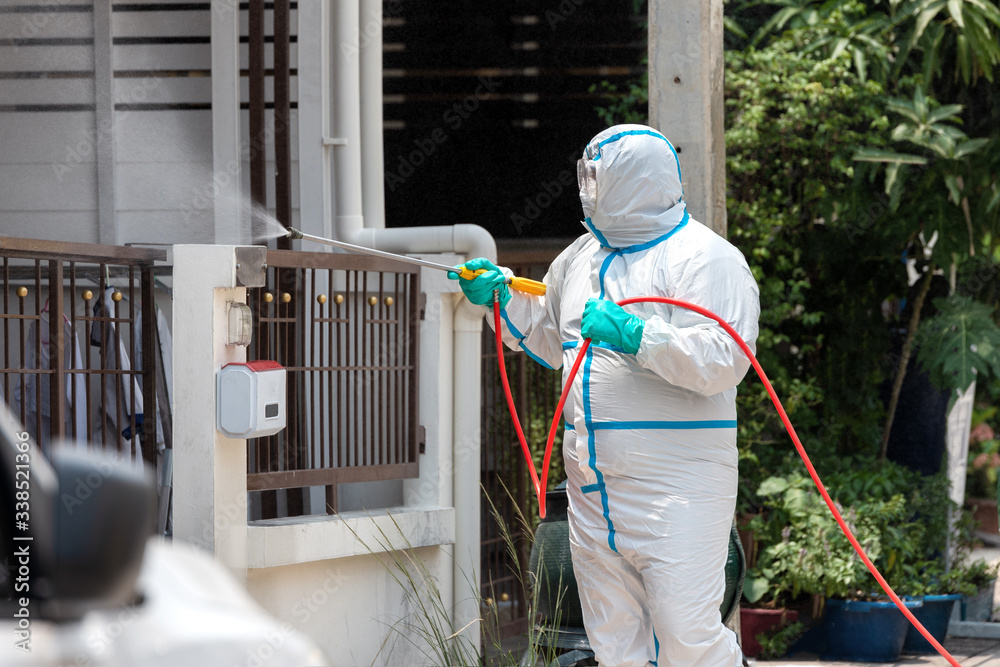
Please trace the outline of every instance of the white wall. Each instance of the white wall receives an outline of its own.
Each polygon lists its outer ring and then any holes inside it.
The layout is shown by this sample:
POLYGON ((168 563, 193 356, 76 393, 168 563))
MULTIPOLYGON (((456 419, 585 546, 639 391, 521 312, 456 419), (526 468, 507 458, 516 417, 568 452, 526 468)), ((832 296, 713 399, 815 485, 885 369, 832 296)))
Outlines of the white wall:
MULTIPOLYGON (((279 619, 318 641, 335 665, 412 666, 435 664, 425 656, 431 651, 422 640, 423 635, 410 631, 409 624, 400 624, 402 618, 419 616, 412 599, 398 584, 394 577, 405 578, 397 564, 386 553, 375 556, 362 556, 261 570, 250 570, 247 584, 256 599, 269 611, 280 610, 279 619)), ((450 560, 442 548, 431 547, 414 550, 413 556, 424 561, 427 571, 441 583, 450 577, 450 560)))

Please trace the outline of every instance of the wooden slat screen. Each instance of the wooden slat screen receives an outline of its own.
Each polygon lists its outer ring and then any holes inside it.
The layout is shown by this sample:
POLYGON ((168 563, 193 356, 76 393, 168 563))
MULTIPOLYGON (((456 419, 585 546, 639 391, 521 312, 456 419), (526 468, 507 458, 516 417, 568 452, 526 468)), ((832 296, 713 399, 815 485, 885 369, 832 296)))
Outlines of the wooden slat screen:
POLYGON ((470 222, 482 225, 498 237, 574 237, 582 232, 574 166, 583 145, 604 126, 593 107, 606 105, 599 92, 588 89, 604 80, 620 86, 642 74, 646 48, 644 7, 635 8, 632 1, 595 2, 571 0, 561 2, 507 1, 488 3, 416 0, 390 0, 383 5, 386 211, 389 226, 428 225, 470 222))

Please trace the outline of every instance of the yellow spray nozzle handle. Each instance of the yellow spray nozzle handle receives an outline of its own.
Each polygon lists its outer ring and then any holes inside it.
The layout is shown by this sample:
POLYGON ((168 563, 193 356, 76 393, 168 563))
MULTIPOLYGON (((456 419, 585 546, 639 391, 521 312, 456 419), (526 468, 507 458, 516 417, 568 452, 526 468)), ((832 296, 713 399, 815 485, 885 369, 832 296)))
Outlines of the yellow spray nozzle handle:
POLYGON ((513 289, 530 294, 541 296, 546 293, 546 285, 542 282, 520 277, 512 277, 508 284, 513 289))
MULTIPOLYGON (((546 294, 546 285, 542 282, 520 277, 513 277, 507 280, 507 284, 513 289, 523 292, 540 296, 546 294)), ((480 269, 473 271, 463 266, 456 269, 461 279, 471 280, 475 279, 478 275, 485 273, 488 269, 480 269)))
POLYGON ((462 279, 469 280, 473 280, 479 275, 485 273, 488 269, 480 269, 473 271, 467 268, 464 265, 460 267, 456 267, 456 271, 462 279))

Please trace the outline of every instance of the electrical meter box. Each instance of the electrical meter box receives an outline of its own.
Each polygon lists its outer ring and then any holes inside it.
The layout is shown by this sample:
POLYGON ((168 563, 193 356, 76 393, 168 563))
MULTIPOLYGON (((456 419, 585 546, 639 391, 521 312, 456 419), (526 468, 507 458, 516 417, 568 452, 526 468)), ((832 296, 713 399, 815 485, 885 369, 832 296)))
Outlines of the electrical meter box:
POLYGON ((273 360, 227 363, 217 374, 217 428, 228 437, 242 439, 269 436, 281 431, 286 425, 286 369, 273 360))

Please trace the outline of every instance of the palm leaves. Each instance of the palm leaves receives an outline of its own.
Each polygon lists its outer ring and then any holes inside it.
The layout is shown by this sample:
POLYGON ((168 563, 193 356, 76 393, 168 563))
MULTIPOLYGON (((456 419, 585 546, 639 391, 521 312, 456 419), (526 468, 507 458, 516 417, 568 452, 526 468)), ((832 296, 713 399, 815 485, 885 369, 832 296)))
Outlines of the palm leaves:
POLYGON ((752 44, 757 45, 770 35, 785 30, 813 30, 804 51, 808 52, 819 50, 825 51, 827 57, 836 59, 848 52, 862 83, 868 78, 870 62, 874 65, 881 81, 887 76, 889 51, 883 36, 892 24, 885 14, 878 12, 868 14, 864 6, 852 0, 826 0, 820 3, 813 0, 781 0, 767 4, 781 7, 757 31, 752 44))
POLYGON ((982 76, 992 83, 994 66, 1000 65, 1000 44, 997 39, 997 31, 1000 27, 1000 10, 991 0, 917 0, 903 3, 898 14, 898 25, 907 29, 897 61, 896 75, 902 72, 914 48, 921 48, 924 54, 922 70, 928 82, 944 74, 944 65, 949 62, 954 63, 956 77, 967 84, 982 76))
MULTIPOLYGON (((990 142, 987 138, 970 139, 958 126, 961 122, 962 104, 938 105, 919 88, 914 93, 912 99, 890 98, 887 104, 887 110, 900 116, 901 120, 891 132, 891 139, 907 148, 922 148, 926 155, 869 148, 863 148, 856 152, 854 160, 866 162, 887 163, 885 187, 886 193, 892 192, 904 165, 928 165, 927 154, 949 161, 958 161, 977 152, 990 142)), ((957 185, 959 164, 945 170, 944 178, 955 204, 961 201, 957 185)))
POLYGON ((927 86, 943 77, 969 84, 982 77, 992 82, 995 67, 1000 65, 1000 10, 992 0, 887 0, 881 3, 885 11, 877 11, 856 0, 776 0, 765 4, 778 8, 755 34, 752 44, 756 46, 772 35, 787 30, 815 30, 816 34, 810 39, 809 49, 824 48, 830 57, 838 57, 846 51, 850 54, 860 78, 865 81, 873 65, 879 82, 887 83, 912 74, 922 74, 927 86), (890 60, 896 62, 890 72, 890 60))

